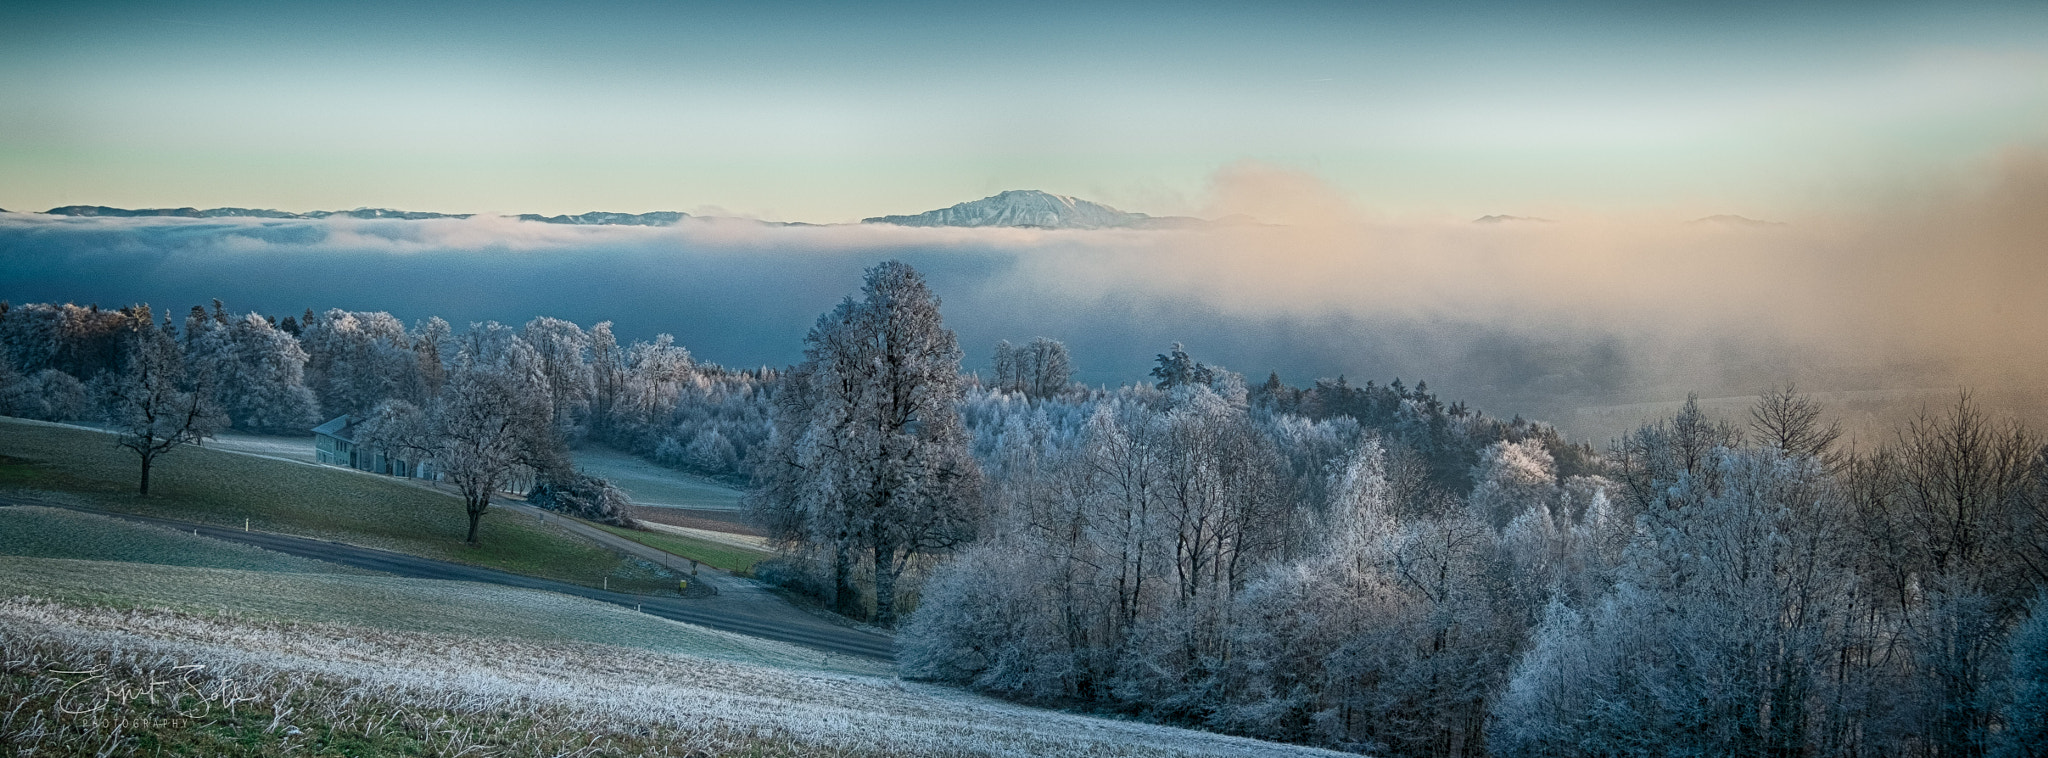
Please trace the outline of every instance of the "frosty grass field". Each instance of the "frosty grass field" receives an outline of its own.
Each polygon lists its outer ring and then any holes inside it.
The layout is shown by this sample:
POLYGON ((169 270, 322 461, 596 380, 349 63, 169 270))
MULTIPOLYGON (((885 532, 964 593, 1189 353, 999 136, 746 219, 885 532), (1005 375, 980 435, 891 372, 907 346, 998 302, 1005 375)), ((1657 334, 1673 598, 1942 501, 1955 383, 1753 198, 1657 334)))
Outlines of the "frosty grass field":
POLYGON ((572 452, 577 467, 595 475, 606 478, 625 491, 636 504, 648 506, 711 510, 739 510, 741 493, 731 486, 650 463, 633 455, 598 446, 591 446, 572 452))
POLYGON ((804 671, 620 648, 376 630, 340 625, 270 623, 169 612, 86 609, 18 598, 0 602, 0 646, 7 650, 5 698, 19 705, 0 719, 9 739, 37 754, 91 754, 130 735, 148 733, 152 742, 216 752, 338 754, 345 749, 438 754, 556 754, 1004 756, 1235 756, 1336 754, 1189 731, 1030 709, 936 687, 876 677, 804 671))
POLYGON ((48 508, 0 507, 0 596, 22 595, 117 608, 167 608, 261 620, 344 623, 397 631, 486 635, 537 641, 578 641, 763 663, 866 673, 888 673, 882 665, 765 640, 678 623, 604 603, 559 594, 454 581, 399 578, 116 519, 48 508))
POLYGON ((210 754, 531 754, 1035 756, 1316 755, 1316 751, 1189 731, 1031 709, 935 686, 894 681, 887 666, 657 619, 599 603, 542 592, 370 575, 183 533, 67 511, 14 506, 1 510, 0 565, 1 739, 37 755, 174 752, 210 754))

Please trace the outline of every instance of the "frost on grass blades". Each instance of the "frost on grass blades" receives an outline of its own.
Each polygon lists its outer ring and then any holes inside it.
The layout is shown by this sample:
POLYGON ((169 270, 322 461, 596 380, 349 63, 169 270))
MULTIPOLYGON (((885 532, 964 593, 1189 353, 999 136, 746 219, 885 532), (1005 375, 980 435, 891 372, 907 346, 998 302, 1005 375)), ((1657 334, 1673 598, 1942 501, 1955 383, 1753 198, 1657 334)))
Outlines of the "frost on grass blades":
POLYGON ((263 745, 252 752, 281 753, 353 743, 388 752, 556 754, 950 756, 1305 756, 1336 754, 1195 732, 1021 708, 945 689, 879 678, 800 672, 601 646, 553 645, 386 631, 335 625, 253 623, 159 611, 90 610, 19 599, 0 602, 0 650, 5 650, 5 678, 0 683, 0 739, 38 755, 92 755, 141 734, 169 747, 216 753, 228 745, 263 745))

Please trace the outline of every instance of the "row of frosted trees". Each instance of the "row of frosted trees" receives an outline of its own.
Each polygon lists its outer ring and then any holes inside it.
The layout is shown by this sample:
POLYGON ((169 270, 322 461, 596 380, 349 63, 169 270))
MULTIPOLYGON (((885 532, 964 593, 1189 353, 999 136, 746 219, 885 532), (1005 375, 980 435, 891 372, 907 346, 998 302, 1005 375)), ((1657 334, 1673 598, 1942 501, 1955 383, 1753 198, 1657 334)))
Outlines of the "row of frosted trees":
POLYGON ((515 330, 490 322, 460 334, 437 316, 408 325, 388 313, 336 310, 274 320, 255 313, 232 314, 217 300, 210 309, 195 306, 182 324, 152 322, 146 305, 115 310, 56 304, 0 306, 0 414, 59 421, 90 420, 100 415, 85 385, 99 375, 122 370, 124 352, 143 321, 171 336, 211 400, 237 430, 296 435, 342 413, 364 418, 383 401, 396 400, 423 407, 439 395, 464 347, 481 348, 480 340, 514 337, 531 350, 555 426, 571 441, 595 438, 677 466, 742 482, 750 475, 749 453, 768 437, 768 397, 777 374, 770 370, 736 371, 697 362, 668 336, 621 346, 605 321, 586 330, 564 320, 541 317, 515 330))
POLYGON ((1906 427, 1876 449, 1847 449, 1812 400, 1787 390, 1766 394, 1744 427, 1710 419, 1694 404, 1617 442, 1603 457, 1557 445, 1553 434, 1511 435, 1477 449, 1462 492, 1449 489, 1414 448, 1433 424, 1488 436, 1513 427, 1403 399, 1381 418, 1294 415, 1229 375, 1163 354, 1156 385, 1038 400, 1007 394, 966 404, 990 486, 985 536, 935 573, 904 635, 907 671, 1029 700, 1082 703, 1251 735, 1392 755, 2040 755, 2048 647, 2039 592, 2048 584, 2048 450, 2025 428, 1989 419, 1966 399, 1906 427))
POLYGON ((531 495, 536 503, 615 523, 626 521, 618 491, 572 469, 567 446, 594 437, 712 475, 745 477, 747 450, 767 436, 766 401, 774 372, 735 372, 697 363, 667 336, 620 347, 605 322, 586 331, 567 321, 542 316, 517 329, 488 321, 458 333, 440 318, 427 318, 410 327, 388 313, 335 310, 276 321, 254 313, 232 314, 217 300, 211 309, 192 307, 181 328, 168 317, 158 324, 147 305, 118 309, 38 304, 0 309, 0 414, 52 420, 109 422, 127 432, 122 442, 142 455, 143 490, 156 457, 229 427, 257 433, 302 434, 331 416, 351 415, 359 442, 406 461, 427 464, 468 500, 471 541, 493 494, 511 487, 531 495), (172 426, 164 412, 179 402, 186 422, 172 426))

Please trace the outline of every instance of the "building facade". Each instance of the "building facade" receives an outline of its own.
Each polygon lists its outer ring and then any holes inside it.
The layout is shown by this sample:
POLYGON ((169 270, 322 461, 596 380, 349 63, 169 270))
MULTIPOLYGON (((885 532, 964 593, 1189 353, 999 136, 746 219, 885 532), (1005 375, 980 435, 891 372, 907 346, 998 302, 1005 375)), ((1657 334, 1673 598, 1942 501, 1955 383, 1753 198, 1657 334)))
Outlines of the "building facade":
POLYGON ((345 467, 393 476, 433 480, 440 477, 429 463, 411 461, 357 443, 354 435, 356 425, 349 415, 342 415, 314 428, 316 461, 323 464, 345 467))

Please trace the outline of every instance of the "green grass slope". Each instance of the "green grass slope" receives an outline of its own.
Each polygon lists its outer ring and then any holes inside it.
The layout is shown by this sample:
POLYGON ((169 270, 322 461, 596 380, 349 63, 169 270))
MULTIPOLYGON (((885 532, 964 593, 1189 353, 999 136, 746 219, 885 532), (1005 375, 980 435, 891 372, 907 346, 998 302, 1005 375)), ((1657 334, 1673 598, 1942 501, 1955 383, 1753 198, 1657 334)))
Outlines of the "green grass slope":
POLYGON ((708 566, 737 574, 747 574, 757 562, 774 557, 774 553, 681 535, 628 529, 598 524, 602 529, 683 558, 696 560, 708 566))
POLYGON ((483 516, 479 547, 465 545, 466 519, 458 497, 401 480, 351 470, 274 460, 191 447, 181 448, 161 458, 152 473, 152 495, 143 498, 134 493, 140 465, 133 454, 116 446, 110 434, 0 417, 0 492, 123 512, 236 527, 247 524, 254 529, 338 541, 593 586, 653 594, 673 591, 673 579, 667 571, 641 560, 622 556, 563 529, 508 510, 494 509, 483 516))

